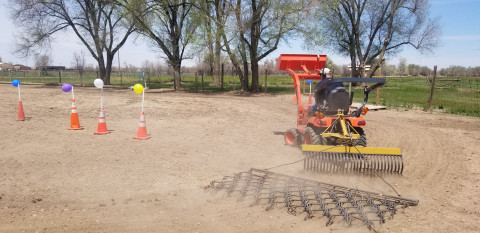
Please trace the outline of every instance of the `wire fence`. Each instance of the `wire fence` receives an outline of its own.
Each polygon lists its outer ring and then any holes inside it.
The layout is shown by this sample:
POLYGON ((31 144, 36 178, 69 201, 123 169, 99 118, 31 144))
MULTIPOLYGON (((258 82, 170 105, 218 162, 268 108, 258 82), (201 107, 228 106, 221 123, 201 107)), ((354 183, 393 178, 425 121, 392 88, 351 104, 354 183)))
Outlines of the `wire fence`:
MULTIPOLYGON (((480 116, 480 77, 452 77, 437 77, 432 101, 432 108, 436 111, 442 111, 455 114, 474 116, 480 116)), ((412 108, 426 109, 431 87, 432 77, 418 76, 414 77, 386 77, 387 81, 386 85, 380 89, 378 104, 373 91, 370 96, 369 103, 383 105, 391 107, 412 108)), ((34 70, 30 71, 0 71, 0 82, 10 82, 16 78, 23 83, 55 84, 68 83, 75 85, 93 86, 93 80, 99 77, 99 73, 94 71, 85 72, 81 77, 77 71, 66 70, 58 71, 50 71, 44 74, 40 71, 34 70)), ((182 86, 185 90, 210 92, 223 91, 233 91, 241 89, 239 77, 230 72, 225 74, 220 85, 212 85, 214 77, 205 75, 201 71, 193 73, 182 73, 182 86)), ((141 78, 141 72, 111 72, 111 85, 119 87, 130 87, 137 83, 143 83, 150 88, 173 88, 173 76, 166 74, 153 74, 145 73, 145 79, 141 78)), ((260 91, 276 94, 294 94, 291 77, 287 75, 270 75, 267 69, 259 77, 260 91)), ((355 101, 359 102, 363 101, 363 90, 360 86, 352 87, 355 101)), ((310 91, 310 85, 302 83, 301 89, 307 95, 310 91)), ((317 82, 312 82, 312 92, 317 82)))
MULTIPOLYGON (((462 77, 437 77, 433 91, 432 108, 438 110, 450 113, 463 115, 480 116, 480 78, 462 77)), ((418 107, 426 109, 432 84, 432 77, 388 77, 386 86, 380 90, 380 104, 388 106, 395 106, 409 108, 418 107)))

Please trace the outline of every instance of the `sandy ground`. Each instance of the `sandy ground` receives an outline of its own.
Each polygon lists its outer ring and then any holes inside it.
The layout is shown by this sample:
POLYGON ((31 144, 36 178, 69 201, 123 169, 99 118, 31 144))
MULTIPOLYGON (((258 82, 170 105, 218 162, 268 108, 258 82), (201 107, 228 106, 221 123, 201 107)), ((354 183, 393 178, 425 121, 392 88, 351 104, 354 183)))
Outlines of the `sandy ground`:
MULTIPOLYGON (((359 220, 348 226, 340 220, 327 227, 325 218, 318 217, 305 221, 303 216, 292 216, 281 206, 269 211, 261 206, 250 207, 248 202, 237 202, 236 198, 204 191, 204 186, 227 175, 248 170, 253 167, 262 169, 295 161, 303 156, 298 148, 285 146, 281 133, 295 125, 296 106, 292 100, 294 94, 278 96, 269 95, 243 96, 230 93, 220 94, 180 93, 150 90, 146 93, 145 112, 148 132, 153 137, 148 140, 133 140, 137 133, 142 96, 126 89, 105 89, 104 102, 108 129, 113 132, 108 135, 92 135, 97 128, 101 92, 94 87, 74 88, 81 124, 86 129, 78 131, 68 130, 70 122, 71 94, 62 92, 60 86, 22 85, 22 100, 27 121, 17 121, 18 102, 17 89, 9 84, 0 84, 0 232, 315 232, 370 232, 359 220)), ((386 110, 367 113, 366 131, 370 146, 402 148, 406 167, 402 177, 384 177, 404 197, 419 200, 419 205, 400 210, 395 217, 376 227, 377 232, 480 232, 480 119, 410 110, 386 110)), ((347 175, 329 175, 303 171, 303 163, 274 168, 274 172, 391 195, 396 195, 379 177, 347 175)))

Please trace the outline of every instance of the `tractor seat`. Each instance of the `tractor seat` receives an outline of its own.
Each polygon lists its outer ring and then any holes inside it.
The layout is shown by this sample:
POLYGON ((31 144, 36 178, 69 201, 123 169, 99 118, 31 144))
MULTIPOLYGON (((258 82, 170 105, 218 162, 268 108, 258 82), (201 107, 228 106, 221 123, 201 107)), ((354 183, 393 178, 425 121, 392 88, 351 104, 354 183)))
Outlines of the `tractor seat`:
POLYGON ((348 113, 350 104, 349 96, 348 92, 343 85, 334 85, 336 86, 331 86, 320 90, 316 90, 315 101, 314 109, 311 111, 317 111, 321 112, 326 115, 336 115, 339 109, 343 110, 345 114, 348 113))
POLYGON ((328 115, 333 114, 333 115, 337 114, 338 110, 342 109, 344 113, 348 113, 350 104, 349 95, 348 91, 343 87, 337 87, 329 93, 328 92, 327 99, 327 109, 325 114, 328 115))

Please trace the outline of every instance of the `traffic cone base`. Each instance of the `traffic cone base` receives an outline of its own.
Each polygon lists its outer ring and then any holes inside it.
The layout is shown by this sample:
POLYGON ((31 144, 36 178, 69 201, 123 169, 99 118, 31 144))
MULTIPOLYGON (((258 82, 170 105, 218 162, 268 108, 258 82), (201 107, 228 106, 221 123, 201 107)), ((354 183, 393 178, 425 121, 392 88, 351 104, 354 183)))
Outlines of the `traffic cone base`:
POLYGON ((102 135, 111 133, 111 132, 107 130, 106 121, 105 122, 105 117, 103 109, 101 109, 99 118, 98 127, 96 132, 93 133, 96 135, 102 135))
POLYGON ((111 132, 110 131, 102 132, 96 131, 98 132, 94 132, 95 135, 99 135, 110 134, 111 132))
POLYGON ((82 130, 85 128, 80 126, 78 114, 75 103, 75 101, 73 98, 72 102, 71 119, 71 124, 69 130, 82 130))
POLYGON ((83 127, 80 127, 76 128, 68 128, 68 130, 82 130, 85 128, 83 127))
POLYGON ((22 101, 19 101, 19 105, 18 118, 19 121, 24 121, 25 119, 23 108, 23 106, 22 101))
POLYGON ((134 139, 149 139, 150 137, 147 133, 144 112, 142 112, 140 117, 140 121, 138 129, 137 136, 135 137, 132 138, 134 139))

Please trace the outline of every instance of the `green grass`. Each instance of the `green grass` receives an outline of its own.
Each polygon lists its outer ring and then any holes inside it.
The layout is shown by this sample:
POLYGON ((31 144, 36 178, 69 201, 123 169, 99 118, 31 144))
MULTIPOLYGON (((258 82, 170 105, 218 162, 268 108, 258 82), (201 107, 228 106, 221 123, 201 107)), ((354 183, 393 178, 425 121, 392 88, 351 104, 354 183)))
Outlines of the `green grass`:
MULTIPOLYGON (((454 114, 480 117, 480 78, 469 78, 461 77, 459 82, 452 82, 458 77, 437 77, 437 80, 432 103, 432 108, 449 113, 454 114)), ((380 89, 380 93, 379 104, 391 107, 408 108, 425 108, 428 100, 431 85, 425 77, 388 77, 386 85, 380 89)), ((0 82, 10 82, 14 79, 18 79, 22 82, 29 83, 43 83, 48 84, 69 83, 77 85, 81 84, 93 86, 93 82, 97 77, 96 72, 85 73, 81 80, 77 72, 62 72, 61 81, 58 72, 52 72, 45 76, 40 76, 39 71, 19 72, 0 72, 0 82)), ((191 91, 222 92, 221 85, 211 85, 214 79, 210 76, 204 76, 203 87, 201 81, 201 76, 197 75, 197 83, 193 74, 184 74, 182 77, 182 87, 187 90, 191 91)), ((283 75, 268 75, 267 88, 268 93, 275 94, 294 94, 293 84, 291 77, 283 75)), ((128 87, 138 83, 139 72, 135 73, 122 73, 122 76, 114 73, 111 77, 111 85, 128 87)), ((172 88, 173 84, 173 77, 167 74, 158 76, 154 75, 150 76, 147 84, 151 89, 166 88, 172 88)), ((224 76, 224 86, 223 91, 231 91, 240 89, 240 82, 237 75, 234 83, 233 76, 224 76)), ((355 102, 363 102, 363 89, 360 87, 353 87, 354 97, 355 102)), ((369 103, 376 104, 376 91, 371 91, 369 98, 369 103)), ((260 90, 263 92, 265 87, 265 82, 264 75, 261 75, 259 79, 260 90)), ((309 87, 306 83, 305 92, 309 93, 309 87)), ((317 82, 312 82, 312 92, 313 90, 317 82)), ((301 89, 304 90, 303 83, 301 89)))

